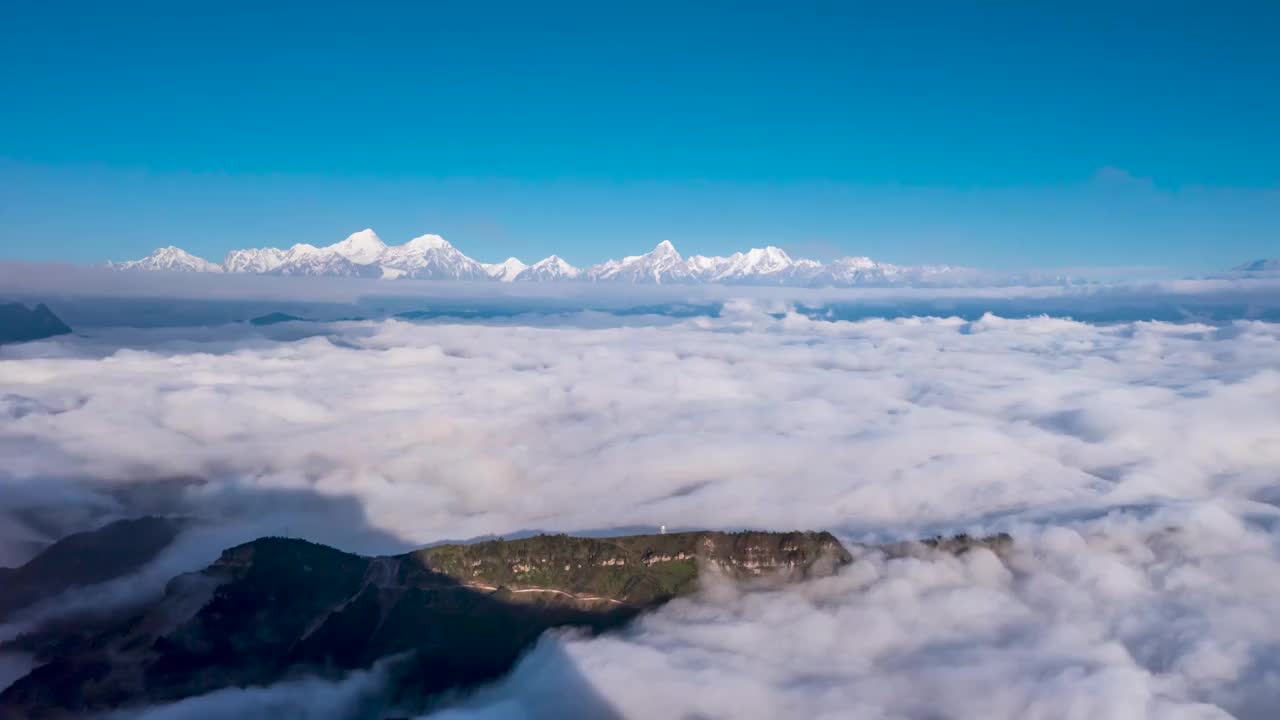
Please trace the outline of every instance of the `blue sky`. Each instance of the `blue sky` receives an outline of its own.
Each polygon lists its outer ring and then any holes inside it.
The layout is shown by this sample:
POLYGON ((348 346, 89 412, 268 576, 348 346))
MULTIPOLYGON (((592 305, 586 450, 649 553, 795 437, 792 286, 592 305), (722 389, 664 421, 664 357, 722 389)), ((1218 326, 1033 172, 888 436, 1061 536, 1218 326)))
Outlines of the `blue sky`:
POLYGON ((817 258, 856 253, 896 262, 944 262, 994 267, 1164 266, 1179 271, 1211 270, 1280 252, 1280 14, 1275 3, 1078 3, 1069 14, 1040 3, 581 3, 270 3, 183 4, 179 3, 5 3, 0 16, 0 257, 84 262, 134 257, 170 242, 215 260, 232 247, 331 242, 371 225, 390 243, 437 231, 479 260, 559 254, 578 264, 640 251, 667 237, 686 253, 724 253, 769 242, 817 258))

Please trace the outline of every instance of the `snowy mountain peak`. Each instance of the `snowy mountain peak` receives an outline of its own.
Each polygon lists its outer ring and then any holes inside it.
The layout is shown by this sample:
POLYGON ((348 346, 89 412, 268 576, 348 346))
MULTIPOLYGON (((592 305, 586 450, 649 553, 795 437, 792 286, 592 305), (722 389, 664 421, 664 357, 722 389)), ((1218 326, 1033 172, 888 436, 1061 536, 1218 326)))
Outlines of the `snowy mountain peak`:
POLYGON ((488 276, 494 279, 506 282, 513 280, 529 266, 513 256, 500 263, 480 264, 488 276))
POLYGON ((839 258, 832 262, 833 265, 838 265, 852 269, 869 269, 877 267, 879 265, 870 258, 865 256, 850 256, 839 258))
POLYGON ((705 280, 709 279, 718 273, 728 262, 728 258, 711 256, 696 255, 688 257, 685 264, 693 274, 700 279, 705 280))
POLYGON ((252 248, 248 249, 233 250, 224 257, 223 267, 226 272, 241 273, 262 273, 269 272, 279 266, 284 260, 285 252, 275 248, 252 248))
MULTIPOLYGON (((305 243, 299 243, 294 245, 280 257, 280 261, 266 272, 273 275, 300 276, 378 277, 379 273, 376 265, 356 262, 334 249, 342 243, 325 247, 318 247, 305 243)), ((343 249, 354 253, 357 249, 347 245, 343 249)))
POLYGON ((537 266, 545 267, 568 268, 574 267, 558 256, 554 254, 534 264, 537 266))
POLYGON ((414 238, 403 245, 402 247, 418 250, 453 248, 453 246, 440 235, 432 234, 425 234, 414 238))
POLYGON ((758 248, 753 248, 746 253, 746 257, 753 263, 762 264, 778 268, 788 266, 792 261, 789 255, 783 249, 770 245, 762 249, 758 248))
POLYGON ((582 271, 556 255, 552 255, 531 265, 517 275, 515 279, 521 281, 542 281, 576 279, 582 275, 582 271))
POLYGON ((155 250, 148 256, 139 260, 116 263, 109 263, 109 267, 121 270, 138 270, 188 272, 223 272, 222 266, 208 261, 203 258, 193 255, 173 245, 169 245, 155 250))
POLYGON ((319 253, 321 249, 313 245, 305 243, 297 243, 290 247, 285 253, 285 257, 297 257, 319 253))
POLYGON ((375 262, 386 252, 387 246, 370 227, 350 235, 343 241, 329 246, 325 249, 338 254, 357 264, 367 264, 375 262))
POLYGON ((385 274, 389 277, 403 277, 421 279, 488 279, 492 277, 484 266, 462 253, 439 235, 427 234, 416 237, 402 245, 389 247, 379 261, 384 272, 389 269, 395 272, 385 274))
POLYGON ((797 270, 797 265, 784 250, 771 245, 764 248, 754 248, 746 252, 735 253, 724 260, 723 264, 711 280, 721 282, 741 282, 763 277, 772 282, 778 282, 791 279, 792 274, 797 270))
POLYGON ((587 271, 587 276, 596 281, 620 281, 635 284, 655 284, 692 282, 698 280, 670 241, 664 240, 648 253, 641 255, 624 257, 621 261, 614 260, 594 266, 587 271))

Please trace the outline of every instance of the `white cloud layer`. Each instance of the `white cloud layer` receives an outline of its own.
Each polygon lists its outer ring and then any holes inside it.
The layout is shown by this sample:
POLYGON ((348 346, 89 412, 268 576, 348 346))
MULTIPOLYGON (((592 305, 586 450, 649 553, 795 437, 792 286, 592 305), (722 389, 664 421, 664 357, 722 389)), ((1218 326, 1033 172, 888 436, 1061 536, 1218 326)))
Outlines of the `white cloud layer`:
POLYGON ((552 689, 571 675, 600 696, 592 717, 611 707, 618 717, 1175 718, 1263 717, 1280 703, 1280 564, 1274 502, 1280 501, 1280 327, 1270 323, 1093 325, 1062 319, 921 319, 821 322, 746 301, 730 303, 721 317, 679 321, 590 315, 499 324, 341 323, 325 327, 109 333, 0 350, 1 563, 18 561, 38 540, 98 518, 147 510, 193 513, 219 521, 218 531, 169 554, 169 567, 201 565, 238 536, 287 531, 354 550, 384 552, 444 539, 535 529, 574 531, 630 526, 829 528, 852 542, 956 532, 1012 531, 1017 547, 1007 566, 991 555, 890 561, 870 555, 837 577, 784 590, 744 592, 719 587, 662 609, 624 634, 591 640, 550 636, 507 682, 448 712, 447 717, 563 718, 574 713, 552 689))
POLYGON ((1114 517, 1077 528, 1020 528, 1017 550, 1007 566, 989 552, 894 561, 871 555, 836 577, 778 591, 738 593, 724 587, 668 606, 621 635, 585 641, 571 636, 548 637, 507 681, 454 710, 436 714, 437 720, 574 718, 575 697, 557 691, 564 674, 580 673, 617 717, 803 718, 1185 718, 1272 717, 1280 687, 1275 671, 1278 611, 1270 600, 1280 588, 1272 537, 1248 527, 1221 506, 1207 505, 1163 510, 1148 518, 1114 517), (1178 530, 1155 531, 1161 522, 1178 530))

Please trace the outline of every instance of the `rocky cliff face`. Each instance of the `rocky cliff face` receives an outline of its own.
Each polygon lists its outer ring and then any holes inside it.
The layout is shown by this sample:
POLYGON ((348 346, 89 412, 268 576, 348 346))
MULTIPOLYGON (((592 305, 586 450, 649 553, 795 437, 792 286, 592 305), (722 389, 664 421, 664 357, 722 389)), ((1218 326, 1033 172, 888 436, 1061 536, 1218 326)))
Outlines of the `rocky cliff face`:
POLYGON ((32 634, 9 644, 11 648, 35 653, 44 664, 0 694, 0 718, 60 718, 183 698, 226 687, 268 684, 302 672, 331 676, 396 656, 385 711, 419 710, 441 693, 503 676, 544 630, 568 625, 595 633, 619 626, 641 612, 696 588, 698 578, 712 573, 735 579, 771 578, 784 581, 832 572, 853 558, 830 533, 692 532, 610 538, 554 536, 434 547, 399 556, 365 557, 297 539, 265 538, 230 549, 206 570, 173 578, 160 600, 103 629, 32 634))
POLYGON ((475 544, 440 546, 418 551, 411 556, 424 566, 448 575, 466 586, 492 590, 501 588, 512 596, 541 593, 566 601, 610 603, 640 607, 690 591, 701 572, 716 572, 738 579, 768 575, 796 579, 819 573, 829 573, 852 558, 830 533, 688 532, 611 538, 580 538, 565 536, 543 536, 517 541, 492 541, 475 544))

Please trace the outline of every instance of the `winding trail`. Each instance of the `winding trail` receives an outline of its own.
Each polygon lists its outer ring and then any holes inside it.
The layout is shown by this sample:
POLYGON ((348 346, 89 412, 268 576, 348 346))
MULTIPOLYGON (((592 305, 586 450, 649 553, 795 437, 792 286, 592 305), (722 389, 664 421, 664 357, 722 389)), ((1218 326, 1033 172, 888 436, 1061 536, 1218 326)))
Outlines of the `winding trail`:
MULTIPOLYGON (((552 593, 562 595, 580 601, 605 601, 614 604, 622 605, 622 602, 612 598, 597 596, 581 596, 560 590, 547 588, 533 588, 515 589, 507 588, 508 592, 515 594, 524 593, 552 593)), ((493 592, 498 590, 498 587, 477 583, 465 583, 466 586, 493 592)))

